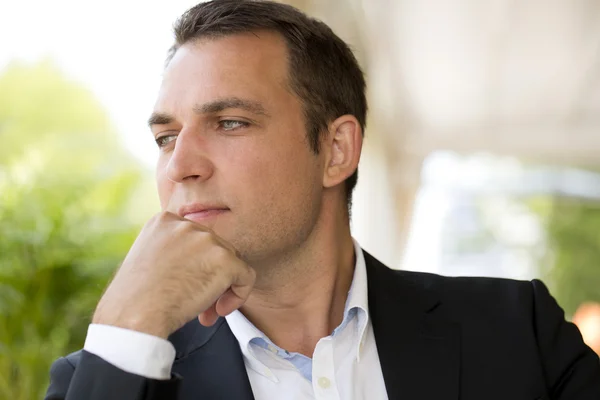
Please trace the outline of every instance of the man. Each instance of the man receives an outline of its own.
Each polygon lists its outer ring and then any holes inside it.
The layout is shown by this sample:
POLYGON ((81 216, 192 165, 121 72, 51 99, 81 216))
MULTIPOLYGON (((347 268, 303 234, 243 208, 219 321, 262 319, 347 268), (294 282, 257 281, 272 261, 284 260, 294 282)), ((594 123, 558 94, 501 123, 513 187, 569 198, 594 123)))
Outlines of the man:
POLYGON ((452 278, 387 269, 352 240, 349 227, 349 206, 360 154, 367 110, 364 78, 349 48, 322 23, 308 18, 293 7, 264 1, 223 0, 199 4, 184 14, 175 26, 176 42, 170 53, 150 126, 160 150, 156 176, 162 212, 147 222, 98 305, 83 350, 54 362, 47 399, 377 399, 521 399, 600 400, 600 363, 573 325, 564 321, 563 314, 542 283, 488 279, 452 278))

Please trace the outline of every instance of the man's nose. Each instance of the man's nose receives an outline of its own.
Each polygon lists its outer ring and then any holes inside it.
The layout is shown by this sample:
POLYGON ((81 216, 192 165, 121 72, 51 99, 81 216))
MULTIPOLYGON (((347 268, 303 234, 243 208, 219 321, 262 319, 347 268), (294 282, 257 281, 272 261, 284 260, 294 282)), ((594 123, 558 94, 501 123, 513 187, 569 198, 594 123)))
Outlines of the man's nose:
POLYGON ((182 182, 185 180, 207 180, 212 174, 214 168, 207 154, 207 144, 205 139, 197 132, 182 130, 177 137, 175 143, 174 148, 167 166, 167 175, 168 179, 174 182, 182 182))

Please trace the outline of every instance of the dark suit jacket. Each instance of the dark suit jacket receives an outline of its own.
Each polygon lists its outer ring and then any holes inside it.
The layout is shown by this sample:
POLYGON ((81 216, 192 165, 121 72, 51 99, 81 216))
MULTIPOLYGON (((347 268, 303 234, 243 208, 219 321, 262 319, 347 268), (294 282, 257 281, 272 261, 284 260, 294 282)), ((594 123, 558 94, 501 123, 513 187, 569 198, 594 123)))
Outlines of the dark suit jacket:
MULTIPOLYGON (((600 400, 600 363, 597 355, 583 343, 576 326, 566 322, 562 311, 540 281, 524 282, 485 278, 450 278, 429 274, 390 270, 365 252, 367 271, 370 314, 387 392, 391 400, 431 399, 436 400, 600 400)), ((220 319, 213 327, 203 327, 195 319, 169 337, 178 352, 173 367, 173 378, 168 381, 157 381, 124 372, 92 354, 82 351, 57 360, 51 368, 51 380, 46 399, 89 400, 156 400, 160 399, 199 400, 225 399, 252 400, 253 396, 238 343, 224 319, 220 319)))

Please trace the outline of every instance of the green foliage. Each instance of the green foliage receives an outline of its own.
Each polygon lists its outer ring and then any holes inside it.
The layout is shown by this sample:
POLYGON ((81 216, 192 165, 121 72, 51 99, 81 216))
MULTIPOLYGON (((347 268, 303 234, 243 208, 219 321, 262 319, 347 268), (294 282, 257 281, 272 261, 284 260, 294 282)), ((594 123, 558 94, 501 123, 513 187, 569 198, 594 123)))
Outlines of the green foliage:
POLYGON ((593 301, 600 302, 600 204, 592 202, 578 201, 561 197, 551 200, 547 222, 547 228, 548 244, 550 251, 547 258, 550 266, 548 276, 555 296, 568 315, 572 315, 580 304, 587 301, 593 301))
POLYGON ((24 400, 41 398, 47 386, 50 363, 58 357, 78 349, 82 346, 91 315, 106 283, 126 253, 140 228, 142 222, 131 217, 133 193, 140 188, 144 173, 120 147, 118 139, 100 105, 89 92, 76 83, 68 81, 49 61, 34 66, 12 65, 0 76, 0 223, 0 399, 24 400))

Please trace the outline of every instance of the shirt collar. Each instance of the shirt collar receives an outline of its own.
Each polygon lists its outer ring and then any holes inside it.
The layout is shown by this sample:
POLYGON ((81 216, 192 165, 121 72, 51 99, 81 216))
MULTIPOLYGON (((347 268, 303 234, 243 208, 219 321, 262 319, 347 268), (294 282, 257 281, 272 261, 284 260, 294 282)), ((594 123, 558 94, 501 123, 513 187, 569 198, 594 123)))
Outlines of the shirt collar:
POLYGON ((251 341, 257 338, 261 338, 268 342, 268 338, 245 317, 239 310, 236 310, 225 317, 228 324, 232 332, 236 338, 240 346, 245 361, 253 370, 274 382, 279 382, 276 377, 268 367, 258 360, 251 345, 251 341))
POLYGON ((366 264, 363 251, 357 241, 353 239, 355 255, 355 266, 353 278, 344 312, 344 319, 346 319, 348 314, 353 308, 357 308, 357 334, 355 344, 357 361, 360 361, 360 355, 366 336, 367 328, 369 320, 368 295, 366 264))
MULTIPOLYGON (((369 321, 368 296, 366 265, 363 251, 357 241, 353 238, 354 251, 355 257, 355 265, 353 278, 344 309, 344 318, 340 329, 346 324, 353 314, 353 309, 356 309, 357 323, 357 328, 355 344, 357 361, 360 361, 360 353, 366 338, 366 329, 369 321)), ((238 341, 245 359, 254 370, 271 379, 276 379, 269 369, 260 362, 254 355, 250 342, 256 338, 262 338, 269 343, 269 339, 257 328, 238 310, 237 310, 225 317, 232 332, 238 341)))

